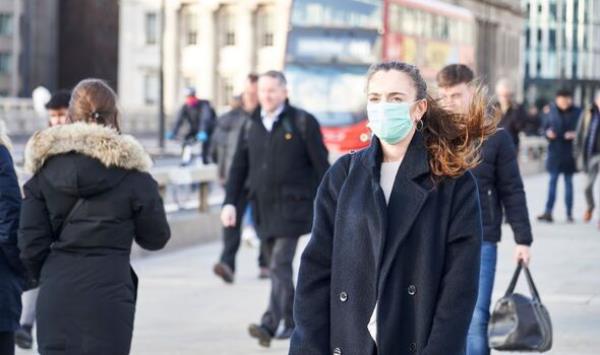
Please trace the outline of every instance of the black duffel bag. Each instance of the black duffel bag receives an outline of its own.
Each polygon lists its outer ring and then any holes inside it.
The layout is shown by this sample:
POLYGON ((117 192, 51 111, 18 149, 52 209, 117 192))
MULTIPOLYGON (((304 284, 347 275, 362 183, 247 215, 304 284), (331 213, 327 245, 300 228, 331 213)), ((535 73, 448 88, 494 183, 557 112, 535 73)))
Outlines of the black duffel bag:
POLYGON ((552 326, 549 313, 542 303, 530 273, 526 265, 520 262, 516 270, 506 293, 495 305, 488 327, 488 336, 490 348, 503 351, 517 351, 546 352, 552 348, 552 326), (522 268, 524 270, 531 294, 534 298, 530 298, 518 293, 513 293, 522 268))

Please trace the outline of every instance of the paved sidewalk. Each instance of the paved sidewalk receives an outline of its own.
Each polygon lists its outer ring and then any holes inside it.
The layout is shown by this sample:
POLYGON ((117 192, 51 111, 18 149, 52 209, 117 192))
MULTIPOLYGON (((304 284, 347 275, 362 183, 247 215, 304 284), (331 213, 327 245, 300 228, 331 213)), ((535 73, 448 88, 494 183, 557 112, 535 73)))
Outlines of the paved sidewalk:
MULTIPOLYGON (((244 247, 239 256, 239 273, 234 285, 225 285, 212 275, 211 268, 220 250, 219 242, 180 251, 136 260, 134 264, 141 281, 132 354, 191 355, 205 354, 216 355, 259 355, 272 354, 283 355, 287 353, 287 342, 274 342, 271 349, 263 349, 247 336, 246 327, 251 322, 258 321, 267 301, 269 282, 257 280, 256 250, 244 247)), ((582 179, 578 176, 575 180, 576 196, 576 216, 580 221, 573 225, 565 223, 562 193, 565 189, 559 184, 559 196, 555 216, 557 221, 554 225, 540 224, 533 220, 535 241, 533 248, 532 272, 544 302, 548 307, 554 323, 555 345, 550 354, 561 355, 595 355, 600 353, 600 233, 595 224, 585 225, 580 220, 583 212, 582 179)), ((505 237, 500 246, 498 269, 494 300, 502 295, 514 270, 512 259, 513 245, 512 234, 507 227, 504 232, 505 237)), ((532 220, 544 207, 547 184, 546 175, 527 177, 526 186, 532 220)), ((523 291, 527 291, 523 281, 518 287, 523 291)), ((21 351, 16 354, 28 354, 21 351)))

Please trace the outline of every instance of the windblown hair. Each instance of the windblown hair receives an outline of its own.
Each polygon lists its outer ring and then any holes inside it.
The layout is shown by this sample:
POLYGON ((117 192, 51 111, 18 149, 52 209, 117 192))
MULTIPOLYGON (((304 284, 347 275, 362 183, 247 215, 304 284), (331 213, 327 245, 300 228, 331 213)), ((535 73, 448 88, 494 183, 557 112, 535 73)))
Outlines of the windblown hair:
POLYGON ((73 90, 69 107, 68 117, 71 123, 79 122, 94 123, 114 128, 120 133, 119 117, 117 106, 117 96, 113 89, 105 82, 99 79, 85 79, 77 84, 73 90))
POLYGON ((444 109, 427 93, 427 85, 416 66, 396 61, 390 61, 372 65, 367 76, 367 84, 376 72, 396 70, 407 74, 412 80, 417 93, 416 100, 426 99, 428 106, 427 110, 422 119, 423 123, 423 133, 426 146, 430 156, 429 165, 434 178, 457 177, 480 164, 480 147, 484 140, 495 132, 498 118, 495 114, 493 119, 489 119, 490 114, 486 90, 481 86, 477 88, 467 114, 455 114, 444 109))

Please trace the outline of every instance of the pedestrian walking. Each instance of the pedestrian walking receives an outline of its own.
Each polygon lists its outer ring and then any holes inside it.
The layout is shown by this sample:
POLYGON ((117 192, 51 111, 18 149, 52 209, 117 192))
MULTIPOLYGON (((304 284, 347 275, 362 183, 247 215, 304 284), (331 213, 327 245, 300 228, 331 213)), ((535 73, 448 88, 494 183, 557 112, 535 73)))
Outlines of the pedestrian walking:
POLYGON ((564 175, 565 187, 565 200, 567 216, 567 221, 571 223, 574 222, 572 211, 573 209, 573 175, 576 171, 576 163, 574 155, 574 147, 573 143, 576 137, 576 131, 581 111, 579 108, 573 105, 573 96, 571 91, 567 89, 561 89, 557 91, 555 101, 549 107, 548 113, 543 118, 543 124, 542 128, 549 142, 546 164, 546 168, 550 175, 548 196, 544 213, 538 216, 538 220, 548 222, 553 222, 553 211, 556 195, 558 179, 561 174, 564 175))
MULTIPOLYGON (((515 252, 515 262, 523 261, 527 264, 530 258, 530 246, 533 240, 522 178, 520 174, 514 142, 505 129, 500 128, 482 144, 480 164, 471 171, 475 177, 478 186, 483 232, 479 281, 479 292, 467 339, 467 355, 490 355, 487 333, 492 295, 496 271, 497 245, 501 238, 501 226, 505 212, 507 221, 512 228, 516 245, 515 252)), ((474 72, 464 64, 453 64, 443 68, 437 75, 437 83, 440 91, 442 104, 448 111, 467 116, 476 90, 474 84, 474 72), (457 103, 448 98, 461 97, 462 101, 457 103)))
POLYGON ((4 122, 0 120, 0 354, 5 355, 15 354, 14 332, 19 326, 19 319, 21 312, 21 293, 25 284, 25 270, 19 258, 19 251, 17 247, 17 234, 21 201, 21 194, 11 155, 9 151, 11 144, 7 134, 4 122))
MULTIPOLYGON (((590 107, 584 110, 578 124, 575 145, 577 157, 582 161, 581 165, 586 175, 585 195, 587 207, 583 217, 584 222, 589 222, 592 218, 595 207, 595 203, 593 195, 593 188, 600 169, 600 136, 599 132, 600 124, 600 89, 595 92, 594 101, 590 107)), ((598 226, 600 229, 600 220, 598 226)))
POLYGON ((469 171, 477 165, 477 151, 480 141, 495 130, 495 124, 484 119, 486 109, 483 98, 475 94, 475 109, 470 116, 450 114, 429 97, 426 83, 416 66, 393 61, 372 65, 367 78, 367 115, 374 137, 369 148, 340 158, 326 174, 319 188, 315 203, 315 219, 311 238, 302 256, 294 312, 296 327, 291 340, 290 355, 344 354, 349 355, 388 354, 456 355, 464 352, 468 328, 477 298, 482 231, 480 209, 475 179, 469 171))
POLYGON ((266 255, 270 262, 271 289, 269 305, 259 324, 250 324, 249 331, 251 336, 258 339, 261 346, 269 347, 272 337, 289 338, 295 326, 292 312, 294 296, 293 262, 299 237, 311 231, 313 201, 318 183, 329 166, 327 153, 317 120, 309 113, 293 106, 287 100, 287 80, 282 72, 270 71, 260 76, 258 83, 258 97, 260 105, 241 134, 227 184, 226 198, 221 216, 225 228, 236 226, 238 216, 235 207, 244 196, 244 187, 248 186, 258 235, 263 239, 266 255), (275 334, 282 320, 285 328, 280 334, 275 334))
MULTIPOLYGON (((220 180, 223 185, 227 183, 229 173, 241 132, 244 126, 248 124, 253 113, 258 106, 257 88, 258 76, 254 74, 249 74, 244 91, 241 97, 241 106, 233 109, 217 120, 217 126, 213 135, 212 144, 216 159, 220 180)), ((236 266, 235 259, 241 243, 242 218, 238 218, 234 227, 223 227, 223 250, 218 263, 214 265, 213 272, 227 283, 233 283, 236 266)), ((249 192, 246 183, 236 206, 236 216, 242 216, 247 212, 249 192)), ((258 277, 262 279, 269 278, 268 263, 264 254, 264 248, 259 247, 259 256, 258 263, 260 271, 258 277)))
POLYGON ((40 287, 37 309, 37 333, 38 349, 42 355, 57 354, 129 354, 137 294, 137 277, 129 263, 132 241, 149 250, 160 250, 169 239, 170 233, 157 185, 148 172, 152 162, 135 138, 120 133, 115 92, 99 79, 88 79, 79 83, 73 91, 68 116, 69 124, 46 129, 35 134, 26 146, 25 166, 34 176, 24 185, 25 197, 23 202, 19 232, 19 245, 23 262, 40 287))
POLYGON ((190 87, 185 89, 186 93, 185 102, 180 109, 177 115, 176 121, 172 131, 167 134, 167 139, 174 139, 183 125, 187 124, 188 129, 185 135, 182 150, 182 165, 190 164, 192 159, 191 146, 199 142, 202 146, 202 160, 203 164, 210 164, 210 140, 215 127, 216 115, 214 110, 209 101, 205 100, 201 100, 197 97, 195 88, 190 87))
MULTIPOLYGON (((22 303, 23 307, 21 316, 19 329, 15 331, 15 342, 18 347, 22 349, 31 349, 33 345, 33 340, 32 331, 35 323, 36 315, 36 304, 40 289, 36 287, 23 293, 22 298, 22 303)), ((52 94, 50 99, 45 106, 48 116, 48 126, 51 127, 66 124, 67 122, 68 110, 71 94, 69 90, 59 90, 52 94)))
POLYGON ((496 97, 498 101, 496 107, 501 113, 501 118, 499 126, 507 131, 511 137, 515 146, 518 151, 520 140, 519 135, 521 131, 523 131, 528 121, 527 113, 523 107, 515 101, 514 92, 514 88, 511 82, 507 78, 502 78, 497 82, 495 89, 496 97))

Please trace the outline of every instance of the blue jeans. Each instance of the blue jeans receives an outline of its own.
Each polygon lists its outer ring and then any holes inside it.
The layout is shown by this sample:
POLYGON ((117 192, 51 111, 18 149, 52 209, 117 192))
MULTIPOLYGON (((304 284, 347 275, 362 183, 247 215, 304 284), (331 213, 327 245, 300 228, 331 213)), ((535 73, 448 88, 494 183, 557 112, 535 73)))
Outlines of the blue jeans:
POLYGON ((490 317, 490 309, 493 286, 495 277, 497 256, 497 244, 492 242, 487 242, 483 241, 481 255, 481 265, 479 283, 479 290, 477 302, 468 332, 467 343, 467 355, 489 355, 490 351, 488 344, 487 328, 490 317))
MULTIPOLYGON (((556 193, 558 180, 560 173, 556 172, 551 172, 550 175, 548 198, 545 213, 552 214, 553 209, 556 198, 556 193)), ((567 216, 572 216, 573 202, 573 174, 564 174, 565 186, 565 202, 566 206, 567 216)))

